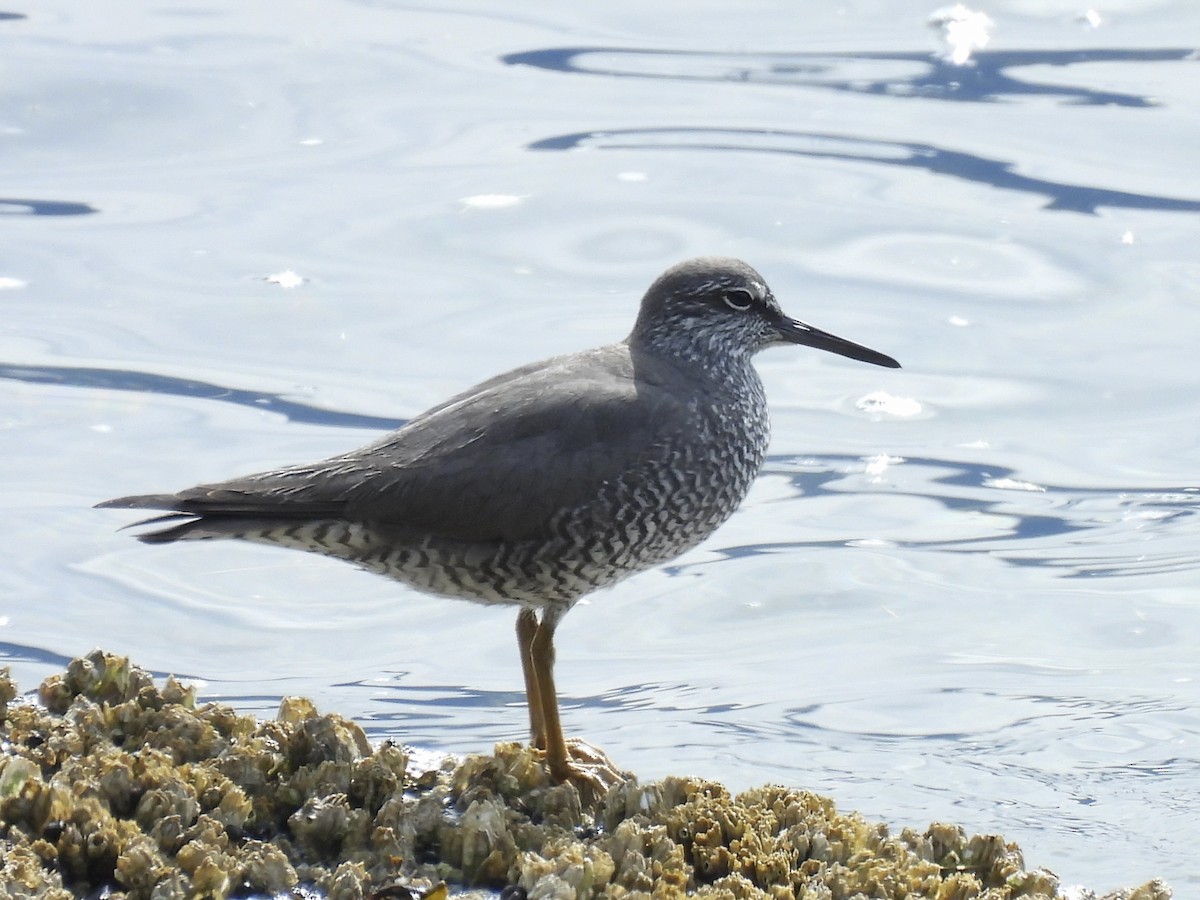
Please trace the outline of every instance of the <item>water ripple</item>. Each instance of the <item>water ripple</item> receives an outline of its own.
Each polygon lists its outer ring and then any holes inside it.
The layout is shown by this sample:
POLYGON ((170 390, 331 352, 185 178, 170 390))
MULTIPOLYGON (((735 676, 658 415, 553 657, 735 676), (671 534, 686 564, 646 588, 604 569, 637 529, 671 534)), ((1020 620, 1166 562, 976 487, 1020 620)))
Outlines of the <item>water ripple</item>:
POLYGON ((920 142, 871 139, 844 134, 768 129, 735 128, 655 127, 576 132, 543 138, 529 144, 530 150, 563 151, 584 147, 609 150, 680 150, 769 153, 801 157, 925 170, 930 173, 977 183, 1012 192, 1046 196, 1046 209, 1095 215, 1100 207, 1200 213, 1200 200, 1139 193, 1057 181, 1020 174, 1015 163, 920 142))
MULTIPOLYGON (((770 456, 762 474, 786 477, 793 497, 843 497, 848 493, 881 501, 902 497, 930 501, 955 514, 956 522, 970 514, 971 533, 960 537, 890 538, 884 544, 901 549, 989 555, 1015 566, 1041 567, 1071 578, 1117 577, 1198 570, 1200 562, 1191 548, 1200 525, 1200 485, 1122 486, 1092 486, 1040 483, 1038 492, 996 486, 1025 481, 1015 470, 987 463, 937 458, 908 458, 890 469, 888 481, 864 476, 868 462, 848 455, 770 456), (1182 543, 1164 540, 1178 537, 1182 543)), ((820 540, 765 542, 724 547, 714 552, 723 557, 743 557, 805 548, 840 547, 856 541, 840 537, 820 540)), ((708 563, 700 561, 670 568, 673 573, 708 563)), ((937 518, 922 512, 921 519, 937 518)))
POLYGON ((1135 64, 1192 61, 1197 59, 1195 48, 1171 48, 981 51, 972 54, 972 65, 958 65, 933 53, 854 51, 841 52, 739 53, 605 47, 558 47, 514 53, 502 57, 502 62, 569 74, 711 82, 737 82, 823 89, 841 92, 902 98, 911 97, 957 102, 988 103, 1016 97, 1055 97, 1073 105, 1111 105, 1140 108, 1158 105, 1150 96, 1014 77, 1009 70, 1048 67, 1060 69, 1091 63, 1135 64))

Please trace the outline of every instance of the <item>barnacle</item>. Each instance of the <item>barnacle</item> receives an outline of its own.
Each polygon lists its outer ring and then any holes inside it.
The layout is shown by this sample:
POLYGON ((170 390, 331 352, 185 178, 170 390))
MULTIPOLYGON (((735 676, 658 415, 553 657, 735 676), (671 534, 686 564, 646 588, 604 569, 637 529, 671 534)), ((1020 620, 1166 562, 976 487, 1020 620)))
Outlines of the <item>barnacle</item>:
MULTIPOLYGON (((1026 869, 1019 848, 996 835, 968 835, 958 826, 942 823, 893 835, 885 826, 837 810, 831 800, 808 792, 767 785, 735 796, 715 782, 676 776, 645 785, 630 777, 600 797, 582 796, 575 786, 550 782, 538 752, 517 744, 498 744, 493 754, 418 765, 408 751, 390 742, 373 749, 359 726, 302 698, 286 698, 274 720, 258 721, 222 705, 198 703, 194 689, 169 678, 162 687, 126 659, 96 651, 40 685, 41 706, 20 702, 7 670, 0 671, 0 895, 66 900, 110 888, 129 900, 224 899, 246 893, 281 894, 308 882, 333 900, 445 896, 476 885, 536 900, 692 895, 705 898, 935 898, 939 900, 1050 900, 1058 895, 1058 879, 1046 869, 1026 869)), ((1171 889, 1156 881, 1103 900, 1169 900, 1171 889)))

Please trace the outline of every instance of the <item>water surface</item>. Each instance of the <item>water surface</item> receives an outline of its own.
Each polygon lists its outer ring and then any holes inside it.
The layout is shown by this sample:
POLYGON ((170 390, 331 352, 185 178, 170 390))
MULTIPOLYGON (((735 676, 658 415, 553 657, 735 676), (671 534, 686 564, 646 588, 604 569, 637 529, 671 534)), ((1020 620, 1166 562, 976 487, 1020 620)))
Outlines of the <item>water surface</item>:
POLYGON ((1165 875, 1181 897, 1200 889, 1194 799, 1200 789, 1200 605, 1197 601, 1200 468, 1194 340, 1200 329, 1199 121, 1198 12, 1185 2, 1129 2, 1093 27, 1070 4, 995 3, 991 41, 965 65, 951 65, 926 21, 932 5, 864 0, 799 13, 791 4, 607 4, 594 10, 533 1, 502 12, 482 2, 417 9, 396 3, 313 1, 282 16, 244 4, 87 6, 50 2, 0 17, 6 49, 0 119, 6 174, 0 190, 0 500, 2 653, 25 688, 96 645, 203 682, 205 696, 271 715, 282 695, 302 693, 360 720, 372 734, 462 753, 523 736, 525 714, 510 613, 423 597, 331 561, 241 545, 146 548, 113 530, 129 517, 90 509, 104 497, 178 487, 347 450, 467 385, 514 364, 623 337, 645 285, 671 262, 707 252, 742 256, 763 272, 790 313, 896 356, 905 368, 891 372, 796 348, 761 357, 775 424, 770 461, 742 511, 699 550, 580 605, 561 627, 559 679, 567 725, 646 778, 690 771, 740 788, 768 781, 815 789, 896 827, 946 819, 1018 840, 1030 861, 1102 890, 1165 875))

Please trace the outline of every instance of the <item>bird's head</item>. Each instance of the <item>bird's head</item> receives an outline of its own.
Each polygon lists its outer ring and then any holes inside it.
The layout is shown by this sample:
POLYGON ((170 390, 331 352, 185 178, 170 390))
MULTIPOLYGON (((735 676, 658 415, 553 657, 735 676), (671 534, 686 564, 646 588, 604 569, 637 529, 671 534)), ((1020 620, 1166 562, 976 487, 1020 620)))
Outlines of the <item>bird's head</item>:
POLYGON ((786 316, 762 276, 746 263, 733 258, 703 257, 677 264, 658 277, 644 295, 630 342, 653 351, 676 355, 745 357, 774 344, 803 344, 876 365, 898 368, 900 364, 888 356, 786 316))

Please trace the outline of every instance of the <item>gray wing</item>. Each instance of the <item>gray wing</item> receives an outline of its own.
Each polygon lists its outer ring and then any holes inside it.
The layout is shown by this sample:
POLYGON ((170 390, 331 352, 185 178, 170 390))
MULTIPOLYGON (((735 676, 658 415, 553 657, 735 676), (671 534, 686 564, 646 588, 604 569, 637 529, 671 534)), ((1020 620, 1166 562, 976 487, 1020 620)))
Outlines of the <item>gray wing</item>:
POLYGON ((620 345, 526 367, 488 381, 419 416, 403 428, 355 452, 317 462, 188 489, 177 494, 122 498, 101 506, 171 509, 178 515, 277 522, 337 518, 388 526, 400 531, 460 540, 520 539, 541 533, 556 511, 594 498, 603 483, 643 464, 656 448, 683 432, 690 413, 673 371, 639 363, 636 379, 627 348, 620 345))

